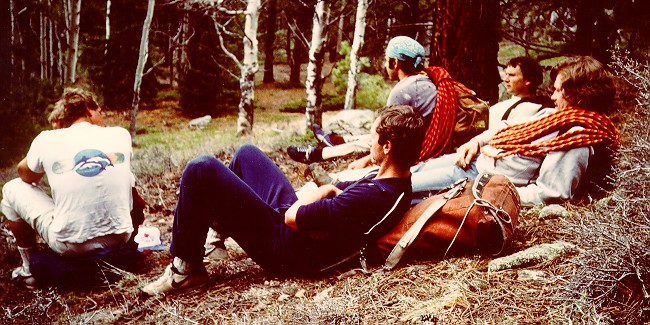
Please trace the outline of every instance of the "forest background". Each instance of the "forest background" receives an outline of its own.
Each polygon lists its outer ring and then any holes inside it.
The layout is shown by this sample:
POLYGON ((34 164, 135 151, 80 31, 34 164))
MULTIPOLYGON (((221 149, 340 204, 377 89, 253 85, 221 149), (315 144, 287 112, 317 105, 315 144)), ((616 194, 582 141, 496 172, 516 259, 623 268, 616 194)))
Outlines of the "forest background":
MULTIPOLYGON (((643 180, 647 180, 647 125, 649 86, 650 31, 650 1, 626 0, 544 0, 533 2, 521 0, 287 1, 156 1, 9 0, 0 2, 0 146, 0 165, 9 170, 24 156, 34 135, 49 127, 46 117, 65 86, 80 86, 96 93, 109 122, 130 128, 139 151, 133 164, 144 196, 150 204, 147 222, 161 228, 166 241, 178 178, 186 160, 198 151, 211 152, 227 161, 236 145, 249 139, 264 147, 298 187, 304 179, 301 167, 277 150, 289 142, 314 141, 306 131, 312 123, 320 123, 325 110, 381 107, 390 88, 383 75, 383 51, 388 40, 395 35, 409 35, 424 44, 430 65, 440 65, 491 103, 499 101, 499 70, 512 55, 529 55, 549 67, 560 58, 573 54, 592 55, 611 66, 620 79, 633 84, 618 99, 627 110, 614 117, 629 146, 614 181, 623 187, 605 202, 567 207, 572 214, 559 218, 540 215, 538 210, 527 211, 518 230, 516 250, 560 239, 583 244, 583 251, 569 261, 544 263, 536 268, 553 275, 543 282, 522 284, 510 274, 485 274, 486 259, 472 258, 405 267, 393 273, 307 280, 267 278, 242 252, 231 253, 230 260, 210 267, 219 283, 198 295, 190 293, 175 300, 137 300, 137 293, 143 282, 159 273, 169 256, 155 253, 143 278, 128 276, 114 287, 83 293, 51 290, 24 293, 4 280, 11 270, 3 266, 0 290, 4 320, 37 322, 98 320, 106 322, 144 321, 155 322, 177 321, 276 322, 425 322, 429 321, 546 322, 641 322, 650 320, 648 239, 650 234, 643 180), (174 124, 208 114, 217 119, 203 132, 191 132, 174 124), (280 95, 271 103, 256 95, 255 89, 280 95), (281 129, 298 127, 304 132, 283 134, 281 129), (295 120, 296 112, 306 114, 296 125, 295 120), (595 225, 584 225, 581 218, 590 218, 595 225), (181 153, 183 147, 200 147, 181 153)), ((3 227, 0 261, 9 266, 17 263, 10 239, 3 227)), ((330 168, 341 168, 346 161, 333 161, 330 168)), ((3 172, 1 184, 14 174, 3 172)))
POLYGON ((0 5, 0 118, 5 124, 1 130, 0 164, 7 165, 22 155, 33 137, 47 125, 45 118, 49 107, 66 85, 80 85, 96 93, 105 109, 132 112, 132 132, 135 136, 137 108, 155 106, 155 101, 166 98, 179 99, 182 114, 189 116, 239 114, 237 134, 252 133, 254 118, 254 73, 263 68, 265 84, 274 81, 273 64, 289 64, 290 76, 284 87, 306 87, 307 126, 320 121, 323 109, 369 105, 355 100, 359 85, 366 88, 381 87, 383 49, 390 38, 397 35, 411 36, 425 45, 430 65, 440 65, 492 104, 498 100, 500 41, 523 46, 526 54, 542 61, 573 54, 591 55, 608 64, 614 48, 628 51, 629 57, 647 59, 650 40, 650 3, 646 1, 622 0, 545 0, 534 3, 520 0, 491 0, 313 1, 241 0, 218 1, 139 1, 115 0, 84 2, 80 0, 7 0, 0 5), (336 93, 323 93, 322 85, 327 77, 338 83, 336 93), (323 71, 323 62, 341 62, 334 71, 323 71), (301 79, 300 68, 308 63, 307 79, 301 79), (339 54, 345 41, 350 46, 344 58, 339 54), (146 19, 151 6, 151 18, 146 19))

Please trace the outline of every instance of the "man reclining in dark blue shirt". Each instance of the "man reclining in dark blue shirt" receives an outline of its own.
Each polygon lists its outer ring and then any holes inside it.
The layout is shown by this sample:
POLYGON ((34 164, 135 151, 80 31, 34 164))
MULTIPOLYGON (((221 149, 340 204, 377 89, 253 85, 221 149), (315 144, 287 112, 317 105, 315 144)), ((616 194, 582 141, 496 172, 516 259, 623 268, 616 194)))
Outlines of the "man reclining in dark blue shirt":
POLYGON ((409 106, 391 106, 380 111, 371 129, 370 150, 372 161, 379 166, 379 170, 357 181, 322 186, 307 195, 298 198, 287 177, 259 148, 247 144, 237 151, 228 167, 212 156, 201 156, 189 162, 181 177, 179 197, 175 213, 170 251, 174 258, 161 277, 143 288, 144 292, 153 295, 197 285, 208 281, 208 275, 203 263, 204 245, 209 227, 216 227, 219 233, 232 238, 255 262, 268 271, 283 274, 310 274, 341 261, 362 247, 365 241, 381 236, 393 228, 410 206, 411 194, 410 167, 418 157, 424 131, 422 118, 409 106))

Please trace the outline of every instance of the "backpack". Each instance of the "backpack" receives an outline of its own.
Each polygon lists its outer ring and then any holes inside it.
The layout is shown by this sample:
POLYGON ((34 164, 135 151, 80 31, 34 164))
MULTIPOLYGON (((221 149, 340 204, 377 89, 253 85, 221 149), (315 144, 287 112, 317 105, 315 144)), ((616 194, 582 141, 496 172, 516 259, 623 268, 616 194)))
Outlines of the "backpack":
POLYGON ((475 92, 459 82, 454 80, 454 87, 457 97, 457 108, 454 128, 450 150, 454 153, 456 148, 465 143, 475 136, 488 129, 488 119, 490 106, 488 102, 478 98, 475 92))
MULTIPOLYGON (((488 124, 489 110, 490 106, 488 102, 479 98, 474 91, 470 89, 463 84, 453 79, 446 70, 440 67, 429 67, 424 70, 427 75, 434 83, 438 89, 439 97, 446 96, 456 97, 455 100, 456 107, 451 140, 447 148, 447 153, 455 152, 456 148, 465 143, 488 128, 488 124), (453 89, 453 94, 446 94, 447 88, 450 82, 453 89)), ((437 100, 436 105, 444 105, 444 100, 437 100)), ((452 112, 444 112, 448 115, 452 112)), ((429 130, 427 130, 427 137, 429 134, 429 130)))
POLYGON ((469 254, 500 255, 508 249, 512 242, 521 207, 519 196, 514 186, 505 176, 481 172, 473 181, 462 180, 458 182, 447 192, 433 196, 412 207, 395 227, 376 241, 368 250, 368 256, 373 258, 373 264, 384 264, 384 269, 390 270, 404 260, 430 260, 441 259, 451 255, 456 256, 469 254))

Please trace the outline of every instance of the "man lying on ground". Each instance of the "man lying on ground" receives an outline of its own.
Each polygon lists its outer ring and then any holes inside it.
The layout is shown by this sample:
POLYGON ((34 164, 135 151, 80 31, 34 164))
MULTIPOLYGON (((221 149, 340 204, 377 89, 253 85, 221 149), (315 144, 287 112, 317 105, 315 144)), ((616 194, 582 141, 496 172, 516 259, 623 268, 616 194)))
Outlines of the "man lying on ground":
POLYGON ((375 239, 393 228, 410 206, 411 189, 409 168, 418 158, 421 140, 424 134, 422 117, 409 106, 393 106, 380 111, 371 129, 370 157, 379 167, 378 171, 356 181, 323 186, 305 196, 298 198, 288 179, 276 165, 257 147, 246 145, 238 149, 228 167, 212 156, 201 156, 189 162, 181 177, 179 198, 175 212, 170 251, 174 258, 159 279, 145 286, 142 291, 152 295, 189 287, 206 282, 209 278, 203 262, 205 238, 210 227, 215 227, 220 234, 231 237, 255 262, 268 271, 283 274, 310 274, 343 260, 362 247, 366 241, 375 239))

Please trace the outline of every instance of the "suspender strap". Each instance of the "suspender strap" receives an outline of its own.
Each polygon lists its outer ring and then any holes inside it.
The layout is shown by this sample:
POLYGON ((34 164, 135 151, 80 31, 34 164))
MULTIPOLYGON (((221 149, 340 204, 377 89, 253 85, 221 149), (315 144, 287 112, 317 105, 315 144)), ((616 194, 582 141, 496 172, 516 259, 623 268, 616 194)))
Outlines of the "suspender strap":
POLYGON ((521 103, 525 100, 525 98, 521 98, 513 104, 505 111, 500 120, 507 120, 512 110, 521 103))

